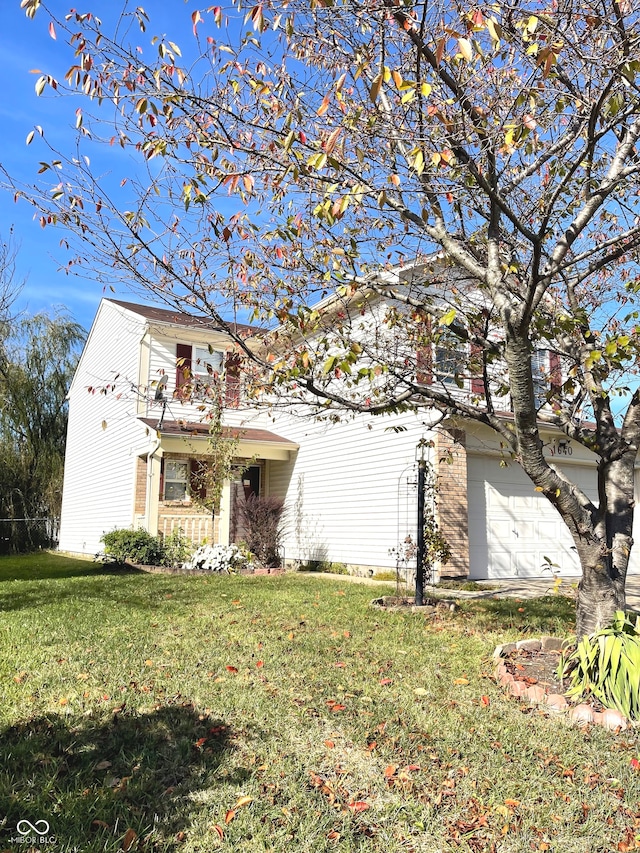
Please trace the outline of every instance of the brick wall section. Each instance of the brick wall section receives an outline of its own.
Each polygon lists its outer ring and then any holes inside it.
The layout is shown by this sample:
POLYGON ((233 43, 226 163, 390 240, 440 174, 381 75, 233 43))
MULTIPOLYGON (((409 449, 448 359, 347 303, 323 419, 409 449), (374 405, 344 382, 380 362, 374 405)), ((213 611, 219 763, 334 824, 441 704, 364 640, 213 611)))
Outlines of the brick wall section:
POLYGON ((464 430, 452 429, 439 431, 436 441, 435 453, 438 481, 438 523, 451 551, 451 557, 448 563, 442 567, 441 575, 464 578, 468 577, 469 571, 468 506, 466 437, 464 430))
POLYGON ((146 508, 146 491, 147 469, 147 460, 138 456, 136 463, 135 496, 135 515, 144 515, 146 508))

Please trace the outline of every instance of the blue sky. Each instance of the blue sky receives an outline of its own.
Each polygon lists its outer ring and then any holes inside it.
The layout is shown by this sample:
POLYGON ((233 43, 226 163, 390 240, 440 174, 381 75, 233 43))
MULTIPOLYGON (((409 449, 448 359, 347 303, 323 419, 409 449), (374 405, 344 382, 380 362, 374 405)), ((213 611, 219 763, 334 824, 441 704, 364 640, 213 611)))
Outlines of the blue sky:
MULTIPOLYGON (((60 150, 70 151, 76 137, 73 122, 76 104, 65 98, 37 97, 34 88, 39 75, 30 72, 35 68, 61 77, 71 64, 71 52, 60 36, 55 42, 48 33, 50 17, 41 9, 33 20, 27 19, 18 0, 1 0, 0 20, 0 124, 2 131, 0 146, 0 162, 16 180, 26 183, 35 181, 40 161, 47 159, 47 152, 37 136, 29 147, 25 143, 26 137, 36 124, 42 126, 46 136, 60 150)), ((34 218, 32 209, 24 200, 14 204, 12 192, 0 192, 0 237, 6 241, 13 226, 15 243, 19 246, 17 278, 26 280, 18 305, 31 313, 65 308, 77 322, 88 330, 102 295, 142 302, 140 297, 129 292, 123 283, 113 282, 114 291, 103 292, 101 284, 91 280, 68 275, 60 269, 69 257, 59 242, 66 236, 62 228, 42 228, 34 218)), ((91 4, 94 10, 121 8, 117 0, 96 0, 91 4)), ((61 17, 70 8, 70 0, 51 0, 51 5, 61 17)), ((145 6, 153 19, 162 6, 162 0, 150 0, 145 6)), ((194 6, 186 3, 179 7, 188 27, 194 6)))

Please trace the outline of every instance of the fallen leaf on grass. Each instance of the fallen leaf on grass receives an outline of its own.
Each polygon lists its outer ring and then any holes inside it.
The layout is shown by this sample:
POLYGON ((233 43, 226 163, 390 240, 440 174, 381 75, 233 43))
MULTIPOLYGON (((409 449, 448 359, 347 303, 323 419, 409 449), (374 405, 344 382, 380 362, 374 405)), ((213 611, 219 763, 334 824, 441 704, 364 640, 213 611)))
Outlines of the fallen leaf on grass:
POLYGON ((220 825, 216 824, 213 827, 213 829, 218 835, 220 839, 223 839, 224 835, 224 831, 222 827, 220 825))
POLYGON ((95 769, 98 770, 104 770, 109 768, 113 765, 110 761, 105 759, 101 761, 96 765, 95 769))
POLYGON ((426 696, 428 695, 428 691, 424 688, 420 687, 414 689, 414 694, 417 696, 426 696))
POLYGON ((356 801, 348 803, 348 808, 355 812, 361 812, 366 810, 370 808, 370 806, 367 802, 363 801, 356 801))
POLYGON ((469 684, 469 680, 465 677, 461 677, 453 680, 453 684, 456 685, 465 685, 469 684))
POLYGON ((132 828, 128 828, 126 832, 123 839, 122 844, 122 850, 126 853, 131 849, 131 847, 137 838, 137 833, 132 828))
POLYGON ((13 681, 19 684, 23 682, 27 676, 27 671, 23 671, 14 677, 13 681))
POLYGON ((226 825, 227 825, 234 819, 236 814, 234 810, 230 809, 226 812, 224 821, 226 825))
POLYGON ((490 698, 486 695, 482 695, 481 698, 481 702, 483 706, 488 707, 490 704, 490 698))
POLYGON ((327 748, 332 749, 335 747, 335 743, 331 740, 325 740, 324 743, 327 748))
POLYGON ((253 797, 249 796, 243 796, 239 798, 234 807, 236 810, 247 805, 253 801, 253 797))
POLYGON ((632 758, 630 761, 630 765, 632 769, 636 771, 640 769, 640 761, 636 758, 632 758))
POLYGON ((507 798, 504 802, 506 806, 514 808, 520 805, 520 801, 519 800, 507 798))
POLYGON ((393 683, 393 680, 390 678, 384 678, 379 681, 380 685, 384 686, 389 685, 393 683))
POLYGON ((228 672, 232 673, 236 673, 239 671, 238 670, 235 666, 229 665, 228 665, 225 667, 228 672))
POLYGON ((256 662, 256 666, 257 668, 261 668, 264 666, 264 662, 261 660, 260 660, 256 662))

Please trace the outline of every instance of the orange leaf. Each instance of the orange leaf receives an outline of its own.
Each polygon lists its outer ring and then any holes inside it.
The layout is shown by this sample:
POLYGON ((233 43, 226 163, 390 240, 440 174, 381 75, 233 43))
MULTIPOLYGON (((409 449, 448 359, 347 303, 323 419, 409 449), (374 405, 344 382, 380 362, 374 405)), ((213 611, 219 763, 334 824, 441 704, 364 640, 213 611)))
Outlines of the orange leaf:
POLYGON ((388 685, 392 683, 394 681, 390 678, 384 678, 379 681, 380 685, 388 685))
POLYGON ((122 844, 122 849, 124 853, 128 853, 132 845, 137 838, 137 833, 132 828, 128 828, 123 839, 122 844))
POLYGON ((295 635, 294 636, 294 632, 290 632, 288 635, 288 639, 291 640, 293 640, 295 635))
POLYGON ((339 704, 336 703, 331 706, 331 712, 338 712, 342 711, 346 709, 346 706, 339 704))
POLYGON ((490 705, 490 700, 488 696, 484 695, 481 696, 481 701, 482 705, 486 707, 490 705))
POLYGON ((327 748, 332 749, 335 747, 335 743, 331 740, 325 740, 324 743, 327 748))
POLYGON ((391 778, 392 777, 396 774, 397 770, 397 766, 393 765, 390 765, 385 768, 384 772, 384 776, 387 778, 391 778))
POLYGON ((257 668, 261 668, 264 666, 264 662, 262 660, 258 660, 260 661, 257 661, 256 666, 257 668))
POLYGON ((320 106, 317 111, 317 116, 321 116, 325 114, 329 108, 330 98, 329 94, 326 94, 320 106))
POLYGON ((519 800, 507 798, 504 802, 506 806, 515 808, 516 807, 520 805, 520 801, 519 800))
POLYGON ((454 679, 453 684, 456 685, 465 685, 469 684, 469 680, 465 677, 461 677, 461 678, 454 679))
POLYGON ((231 673, 236 673, 239 671, 238 670, 235 666, 227 665, 225 669, 231 673))
POLYGON ((220 825, 216 824, 213 827, 214 831, 217 833, 221 840, 224 836, 224 831, 223 829, 220 825))
POLYGON ((368 803, 364 801, 355 801, 357 802, 352 802, 347 805, 352 811, 357 812, 361 812, 366 810, 370 807, 368 803))
POLYGON ((232 809, 230 809, 226 812, 225 817, 225 824, 227 825, 235 818, 236 812, 232 809))

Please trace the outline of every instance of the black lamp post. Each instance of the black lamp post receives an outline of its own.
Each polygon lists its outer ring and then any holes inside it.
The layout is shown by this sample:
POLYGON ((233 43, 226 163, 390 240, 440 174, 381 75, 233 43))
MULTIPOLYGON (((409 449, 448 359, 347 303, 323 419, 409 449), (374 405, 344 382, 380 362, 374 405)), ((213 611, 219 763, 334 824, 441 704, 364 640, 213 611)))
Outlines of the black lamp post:
POLYGON ((426 457, 427 448, 423 439, 416 447, 416 458, 418 462, 418 488, 417 511, 417 546, 416 567, 415 606, 423 606, 424 602, 425 562, 424 528, 425 494, 426 469, 427 461, 426 457))

